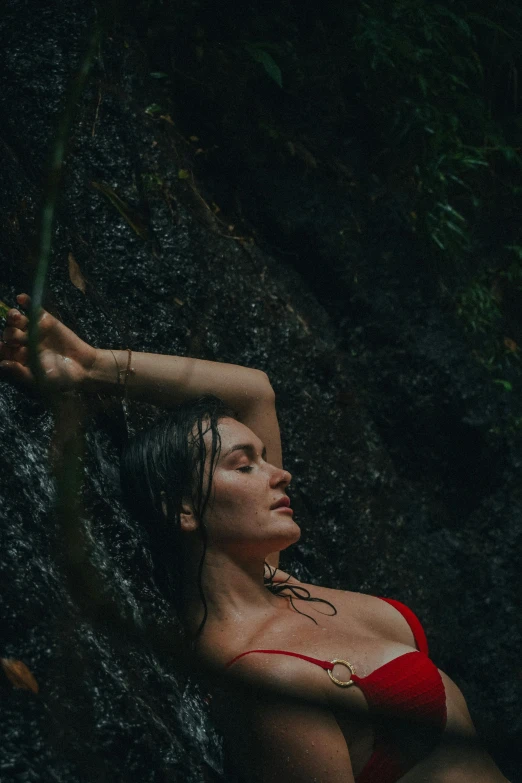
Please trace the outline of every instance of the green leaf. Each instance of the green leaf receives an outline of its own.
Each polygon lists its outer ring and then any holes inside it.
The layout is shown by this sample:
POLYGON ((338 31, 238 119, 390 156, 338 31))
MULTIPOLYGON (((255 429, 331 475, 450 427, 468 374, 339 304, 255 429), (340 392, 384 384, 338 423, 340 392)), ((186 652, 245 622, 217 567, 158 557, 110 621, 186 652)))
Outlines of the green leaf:
POLYGON ((254 44, 245 43, 244 48, 253 60, 261 64, 268 75, 282 88, 282 77, 281 70, 272 57, 268 52, 254 44))
POLYGON ((156 114, 161 113, 164 111, 162 107, 160 105, 156 104, 151 104, 145 109, 145 113, 152 115, 156 114))
POLYGON ((466 219, 452 207, 447 203, 437 202, 437 206, 438 206, 444 211, 449 213, 453 216, 460 221, 465 223, 466 219))
POLYGON ((473 13, 469 13, 467 18, 478 24, 484 26, 501 33, 512 40, 516 40, 516 38, 505 30, 506 29, 489 19, 479 14, 473 13))
POLYGON ((488 167, 489 163, 485 161, 474 158, 466 157, 462 157, 464 158, 460 158, 460 162, 468 166, 483 166, 488 167))
POLYGON ((105 196, 108 200, 117 210, 136 234, 145 241, 149 236, 149 232, 145 218, 140 215, 136 210, 123 201, 117 193, 104 182, 91 181, 91 185, 105 196))
POLYGON ((6 318, 8 312, 11 308, 2 301, 0 299, 0 318, 6 318))
POLYGON ((180 169, 178 172, 178 179, 183 180, 189 179, 190 177, 190 171, 185 169, 180 169))
POLYGON ((444 245, 435 233, 432 233, 431 236, 434 242, 438 245, 441 250, 445 250, 446 249, 444 245))
POLYGON ((467 83, 455 75, 454 74, 450 74, 448 78, 453 83, 463 87, 469 91, 469 87, 467 83))
POLYGON ((168 74, 164 72, 152 72, 148 75, 156 79, 161 79, 168 78, 168 74))
POLYGON ((511 383, 505 380, 501 379, 494 379, 492 382, 502 386, 507 391, 512 391, 513 387, 511 383))
POLYGON ((446 224, 447 228, 451 230, 456 233, 462 237, 466 239, 468 238, 466 233, 459 227, 450 221, 449 220, 446 224))

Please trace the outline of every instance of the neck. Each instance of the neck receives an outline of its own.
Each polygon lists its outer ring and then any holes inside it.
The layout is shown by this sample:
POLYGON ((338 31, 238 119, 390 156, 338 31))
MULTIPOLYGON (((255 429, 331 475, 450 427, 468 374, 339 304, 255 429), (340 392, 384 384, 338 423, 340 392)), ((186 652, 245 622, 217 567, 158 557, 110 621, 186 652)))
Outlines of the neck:
MULTIPOLYGON (((264 558, 258 556, 249 558, 239 557, 217 550, 208 549, 205 556, 201 583, 207 606, 206 629, 217 626, 224 627, 230 624, 247 629, 262 621, 279 608, 282 601, 267 590, 264 584, 264 558)), ((187 571, 184 616, 190 633, 195 634, 204 616, 204 606, 198 586, 198 568, 201 554, 192 559, 191 566, 187 571)))

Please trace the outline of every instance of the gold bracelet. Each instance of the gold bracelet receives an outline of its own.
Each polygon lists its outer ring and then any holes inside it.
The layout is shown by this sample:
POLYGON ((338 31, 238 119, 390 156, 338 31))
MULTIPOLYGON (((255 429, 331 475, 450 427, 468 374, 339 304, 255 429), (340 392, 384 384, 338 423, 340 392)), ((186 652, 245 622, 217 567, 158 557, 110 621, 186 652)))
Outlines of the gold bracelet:
POLYGON ((109 349, 112 355, 116 365, 117 369, 117 384, 119 388, 121 385, 121 373, 125 373, 123 385, 123 398, 124 402, 127 402, 127 395, 128 381, 129 375, 131 371, 131 366, 132 350, 129 348, 124 349, 128 352, 128 357, 126 366, 125 370, 120 370, 118 362, 114 353, 112 349, 109 349))
POLYGON ((113 349, 109 349, 112 355, 116 365, 117 369, 117 385, 120 386, 120 372, 118 363, 114 353, 112 350, 113 349))

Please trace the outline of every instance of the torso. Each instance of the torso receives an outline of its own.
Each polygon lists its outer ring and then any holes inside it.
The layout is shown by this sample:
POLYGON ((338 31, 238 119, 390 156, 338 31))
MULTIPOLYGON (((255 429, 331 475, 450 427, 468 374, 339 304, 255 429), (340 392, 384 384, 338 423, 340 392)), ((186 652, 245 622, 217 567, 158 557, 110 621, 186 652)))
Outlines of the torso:
MULTIPOLYGON (((359 677, 365 677, 395 658, 416 649, 412 632, 406 621, 393 607, 373 596, 306 585, 314 597, 326 599, 334 604, 338 614, 331 616, 331 609, 325 604, 293 600, 297 607, 315 620, 317 624, 293 610, 288 600, 279 598, 281 609, 253 628, 210 629, 205 635, 204 654, 210 669, 219 672, 215 701, 219 712, 219 693, 226 701, 226 709, 221 717, 225 723, 231 712, 231 699, 238 698, 233 711, 242 711, 241 699, 223 683, 224 666, 237 654, 252 649, 275 649, 291 651, 325 660, 340 658, 350 661, 359 677)), ((244 657, 258 660, 249 662, 249 675, 270 687, 275 687, 290 696, 303 696, 329 707, 334 714, 348 747, 355 779, 373 753, 375 728, 364 694, 359 687, 340 688, 331 682, 326 671, 301 659, 280 655, 253 655, 244 657)), ((488 756, 475 748, 441 744, 434 750, 426 744, 426 738, 410 728, 397 730, 395 739, 410 771, 400 779, 406 783, 415 783, 429 779, 435 783, 499 783, 506 780, 488 756)), ((473 738, 475 731, 462 693, 447 675, 440 672, 446 695, 447 719, 445 734, 473 738)), ((339 664, 332 672, 340 679, 348 679, 349 671, 339 664)))

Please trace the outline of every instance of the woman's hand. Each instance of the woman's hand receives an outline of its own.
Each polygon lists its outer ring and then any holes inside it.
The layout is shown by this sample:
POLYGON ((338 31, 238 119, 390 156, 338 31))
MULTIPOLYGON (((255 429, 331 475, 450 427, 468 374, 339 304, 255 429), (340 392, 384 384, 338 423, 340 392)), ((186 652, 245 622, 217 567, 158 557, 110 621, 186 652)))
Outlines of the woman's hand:
MULTIPOLYGON (((86 343, 57 319, 43 309, 39 317, 39 336, 38 351, 44 379, 45 388, 51 391, 63 391, 78 387, 82 384, 95 362, 97 355, 97 350, 86 343)), ((7 380, 31 389, 35 386, 35 379, 29 367, 28 346, 28 332, 29 318, 14 308, 7 313, 7 325, 3 332, 3 342, 0 340, 0 380, 7 380)), ((31 301, 27 294, 20 294, 15 298, 24 311, 29 309, 31 301)))

